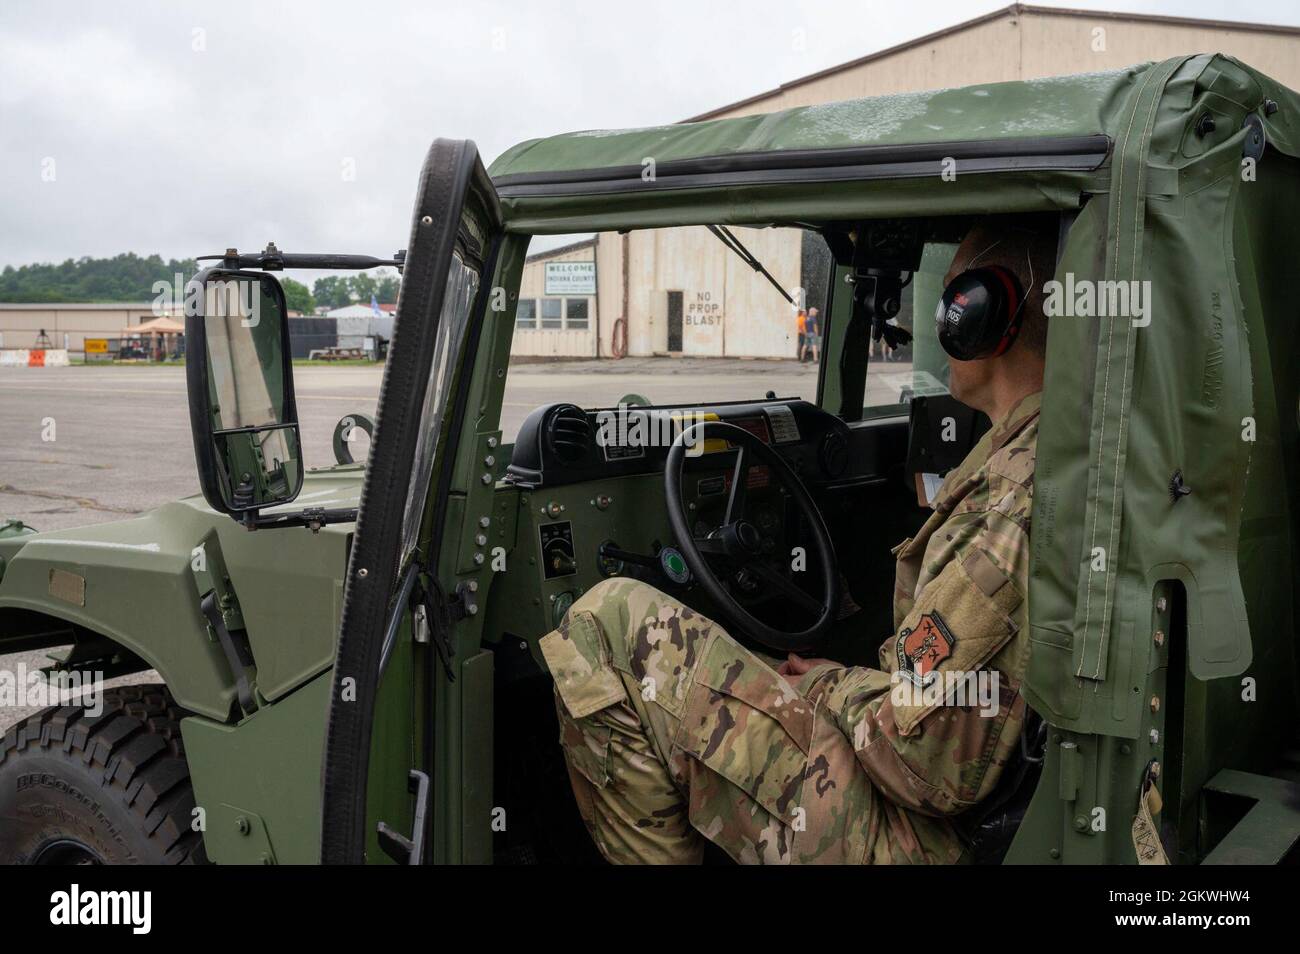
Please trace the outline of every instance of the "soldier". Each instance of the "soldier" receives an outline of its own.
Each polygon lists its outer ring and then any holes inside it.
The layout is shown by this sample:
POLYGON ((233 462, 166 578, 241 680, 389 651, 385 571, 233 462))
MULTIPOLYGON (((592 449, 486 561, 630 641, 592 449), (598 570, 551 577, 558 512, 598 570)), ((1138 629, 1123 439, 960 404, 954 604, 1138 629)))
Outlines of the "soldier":
POLYGON ((708 619, 644 583, 622 578, 604 581, 575 602, 562 625, 540 642, 556 686, 562 743, 580 812, 600 852, 611 862, 698 863, 707 838, 743 863, 952 863, 964 849, 953 820, 989 796, 1019 741, 1027 707, 1020 693, 1030 650, 1026 600, 1033 473, 1046 341, 1041 285, 1052 274, 1056 232, 1034 218, 1001 218, 972 227, 954 257, 939 315, 940 340, 951 355, 950 388, 955 397, 988 414, 994 426, 946 478, 920 531, 895 549, 894 631, 879 648, 879 670, 792 655, 774 669, 708 619), (1005 291, 1003 327, 992 339, 970 335, 975 282, 993 296, 1005 291), (992 686, 992 696, 975 701, 960 690, 992 686))

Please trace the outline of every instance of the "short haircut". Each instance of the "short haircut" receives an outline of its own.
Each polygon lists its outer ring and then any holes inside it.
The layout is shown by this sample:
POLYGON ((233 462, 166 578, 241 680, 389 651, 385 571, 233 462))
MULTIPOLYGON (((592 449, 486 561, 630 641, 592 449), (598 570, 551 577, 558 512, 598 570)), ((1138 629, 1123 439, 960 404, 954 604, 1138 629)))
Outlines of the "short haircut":
POLYGON ((1054 277, 1059 231, 1059 215, 1052 213, 1030 213, 982 217, 969 230, 963 242, 969 260, 957 263, 963 269, 994 264, 1007 268, 1016 274, 1026 295, 1017 346, 1027 348, 1043 357, 1046 353, 1048 328, 1044 310, 1044 285, 1054 277))

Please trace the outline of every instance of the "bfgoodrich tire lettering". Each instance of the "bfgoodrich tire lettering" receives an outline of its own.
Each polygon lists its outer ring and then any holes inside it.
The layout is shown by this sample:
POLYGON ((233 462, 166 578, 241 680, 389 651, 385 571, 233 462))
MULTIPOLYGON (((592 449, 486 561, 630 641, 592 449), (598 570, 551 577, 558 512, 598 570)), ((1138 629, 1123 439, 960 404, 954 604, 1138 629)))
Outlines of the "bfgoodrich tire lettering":
POLYGON ((180 719, 188 713, 178 708, 163 686, 131 686, 104 691, 103 712, 93 717, 81 706, 50 707, 11 727, 0 741, 0 863, 108 863, 171 864, 207 862, 200 833, 191 829, 195 803, 180 732, 180 719))

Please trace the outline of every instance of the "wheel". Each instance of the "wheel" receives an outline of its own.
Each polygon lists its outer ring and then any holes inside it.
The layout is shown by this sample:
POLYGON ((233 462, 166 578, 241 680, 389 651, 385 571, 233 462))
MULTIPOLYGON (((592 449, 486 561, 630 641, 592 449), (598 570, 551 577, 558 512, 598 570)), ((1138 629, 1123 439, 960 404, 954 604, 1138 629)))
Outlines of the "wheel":
POLYGON ((184 715, 163 686, 129 686, 103 691, 103 712, 93 716, 82 706, 49 707, 10 728, 0 740, 0 864, 156 864, 207 863, 201 833, 192 829, 194 797, 178 722, 184 715))

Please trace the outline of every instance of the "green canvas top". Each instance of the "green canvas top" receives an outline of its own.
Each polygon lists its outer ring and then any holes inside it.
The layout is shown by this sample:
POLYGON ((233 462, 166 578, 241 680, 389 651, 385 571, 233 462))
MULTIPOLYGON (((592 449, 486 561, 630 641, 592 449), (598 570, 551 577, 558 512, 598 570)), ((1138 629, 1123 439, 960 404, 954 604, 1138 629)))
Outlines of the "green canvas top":
POLYGON ((773 113, 634 129, 577 131, 523 142, 502 153, 489 170, 494 180, 529 173, 639 165, 649 156, 657 162, 768 151, 961 142, 975 140, 1015 140, 1030 137, 1077 137, 1108 133, 1115 102, 1147 65, 1131 69, 1037 80, 997 83, 959 88, 896 94, 787 109, 773 113))
MULTIPOLYGON (((705 223, 760 223, 829 216, 928 214, 935 195, 934 181, 946 157, 956 158, 958 177, 967 172, 964 188, 947 183, 942 198, 954 211, 1072 207, 1108 161, 1111 146, 1121 135, 1125 108, 1159 65, 1148 63, 1117 71, 891 95, 788 109, 773 113, 623 130, 588 130, 525 141, 504 152, 488 170, 502 196, 507 227, 514 231, 553 232, 705 223), (925 180, 899 190, 899 180, 925 180)), ((1159 119, 1140 133, 1147 138, 1158 135, 1166 116, 1182 122, 1200 90, 1208 90, 1261 115, 1269 143, 1292 156, 1300 145, 1300 96, 1226 55, 1204 54, 1183 58, 1161 99, 1159 119), (1270 99, 1281 107, 1265 114, 1270 99)), ((1162 165, 1175 166, 1178 156, 1170 154, 1162 165)))

